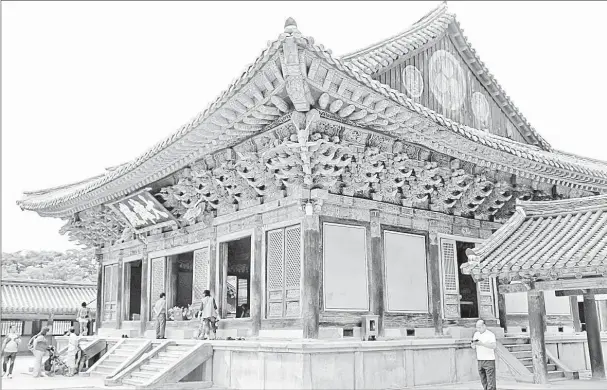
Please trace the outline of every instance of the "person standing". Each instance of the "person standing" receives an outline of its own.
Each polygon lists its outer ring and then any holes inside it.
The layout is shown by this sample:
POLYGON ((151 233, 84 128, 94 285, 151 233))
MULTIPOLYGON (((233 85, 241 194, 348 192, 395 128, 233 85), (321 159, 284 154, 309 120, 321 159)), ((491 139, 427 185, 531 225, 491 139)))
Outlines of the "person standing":
POLYGON ((210 296, 210 290, 204 290, 203 297, 200 310, 201 312, 202 329, 202 333, 200 337, 203 339, 207 338, 207 333, 209 339, 215 339, 216 333, 216 325, 217 311, 217 306, 214 298, 210 296))
POLYGON ((79 348, 80 336, 76 335, 74 327, 70 327, 69 331, 67 352, 66 361, 69 371, 67 376, 74 376, 76 373, 77 364, 76 363, 76 356, 78 352, 79 348))
POLYGON ((47 376, 42 371, 42 361, 47 350, 48 346, 48 342, 46 336, 49 330, 47 327, 44 327, 39 334, 35 336, 33 343, 34 364, 33 373, 33 377, 47 376))
POLYGON ((495 350, 497 346, 495 334, 489 330, 487 328, 484 320, 478 320, 476 324, 477 331, 475 333, 472 340, 471 347, 476 350, 478 365, 478 370, 484 390, 496 390, 495 354, 495 350))
POLYGON ((15 326, 10 326, 9 331, 4 340, 2 344, 2 354, 3 364, 2 362, 3 375, 6 375, 8 379, 11 379, 16 356, 18 351, 19 344, 21 343, 21 338, 16 332, 15 326), (10 359, 10 364, 7 372, 7 364, 10 359))
POLYGON ((82 302, 81 306, 78 310, 77 316, 77 320, 79 324, 79 332, 80 336, 86 336, 88 332, 88 326, 90 314, 90 310, 87 308, 87 304, 86 302, 82 302))
POLYGON ((166 295, 164 292, 160 294, 159 298, 156 302, 153 309, 153 314, 155 319, 156 337, 158 339, 165 339, 166 314, 166 295))

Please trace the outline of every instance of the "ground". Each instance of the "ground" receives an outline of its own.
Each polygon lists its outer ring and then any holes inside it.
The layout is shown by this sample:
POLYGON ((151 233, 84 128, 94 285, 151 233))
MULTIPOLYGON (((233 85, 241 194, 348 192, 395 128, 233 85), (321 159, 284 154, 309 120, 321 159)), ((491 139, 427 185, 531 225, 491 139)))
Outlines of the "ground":
MULTIPOLYGON (((33 356, 17 356, 12 379, 2 378, 0 387, 4 390, 40 390, 63 389, 112 389, 116 390, 123 389, 129 389, 130 387, 104 387, 102 377, 82 377, 78 376, 72 377, 57 376, 55 377, 33 378, 29 372, 29 367, 33 365, 33 356)), ((498 381, 498 389, 503 390, 527 390, 544 389, 567 390, 590 390, 607 389, 607 381, 592 381, 585 379, 573 381, 569 380, 557 381, 545 386, 512 382, 508 382, 498 381)), ((450 385, 425 387, 420 387, 420 389, 470 390, 481 390, 482 387, 479 381, 450 385)), ((583 377, 587 378, 588 374, 583 377)))

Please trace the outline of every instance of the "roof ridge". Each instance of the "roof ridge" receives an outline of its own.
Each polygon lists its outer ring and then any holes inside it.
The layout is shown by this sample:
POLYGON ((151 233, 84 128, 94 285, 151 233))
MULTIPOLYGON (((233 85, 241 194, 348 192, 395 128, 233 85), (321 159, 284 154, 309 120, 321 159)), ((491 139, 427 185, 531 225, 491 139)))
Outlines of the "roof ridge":
POLYGON ((37 190, 27 191, 23 191, 23 194, 28 195, 37 195, 52 191, 63 189, 81 184, 94 179, 97 179, 105 175, 105 172, 104 174, 100 174, 78 181, 66 184, 48 188, 37 190))
POLYGON ((414 33, 426 27, 431 23, 443 15, 453 18, 456 16, 448 12, 446 2, 441 2, 438 6, 430 11, 423 17, 413 24, 406 30, 361 49, 345 54, 340 57, 343 60, 350 60, 360 55, 362 55, 379 47, 385 45, 403 37, 414 33))
POLYGON ((518 207, 523 208, 528 216, 540 215, 550 213, 576 213, 588 210, 597 209, 603 209, 607 210, 607 194, 604 194, 587 197, 547 201, 522 201, 517 199, 516 203, 518 207))

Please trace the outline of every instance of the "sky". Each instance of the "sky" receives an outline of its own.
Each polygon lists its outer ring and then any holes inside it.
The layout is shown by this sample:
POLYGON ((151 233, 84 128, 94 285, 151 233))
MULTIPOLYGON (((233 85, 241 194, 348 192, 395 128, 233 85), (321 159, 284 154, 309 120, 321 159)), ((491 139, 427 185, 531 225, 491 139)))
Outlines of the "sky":
MULTIPOLYGON (((105 169, 131 160, 193 118, 226 89, 282 30, 286 19, 293 16, 301 32, 340 56, 400 33, 440 3, 431 2, 45 2, 2 2, 2 251, 35 250, 63 250, 77 247, 58 232, 65 221, 40 217, 35 212, 23 211, 15 204, 24 191, 41 189, 73 182, 102 173, 105 169)), ((607 81, 604 21, 607 2, 473 2, 448 2, 477 53, 525 117, 554 148, 607 161, 607 127, 605 120, 607 81)))

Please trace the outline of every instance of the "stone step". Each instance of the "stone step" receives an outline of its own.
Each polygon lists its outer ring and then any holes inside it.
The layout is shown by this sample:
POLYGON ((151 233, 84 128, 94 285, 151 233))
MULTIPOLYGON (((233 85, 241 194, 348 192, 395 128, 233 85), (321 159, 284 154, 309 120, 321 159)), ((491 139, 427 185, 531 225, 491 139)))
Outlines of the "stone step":
POLYGON ((143 380, 146 382, 147 382, 152 379, 155 375, 154 373, 147 371, 135 371, 131 373, 131 377, 143 380))
POLYGON ((145 382, 136 378, 128 377, 130 378, 125 378, 120 381, 124 384, 125 384, 133 386, 140 386, 147 382, 145 382))
POLYGON ((165 349, 166 351, 182 353, 186 353, 193 348, 191 347, 193 346, 167 346, 165 349))
MULTIPOLYGON (((555 364, 552 364, 548 363, 547 366, 547 370, 549 373, 557 370, 557 368, 555 364)), ((534 369, 532 363, 524 363, 525 367, 531 372, 534 372, 534 369)))
POLYGON ((531 352, 531 345, 529 344, 515 344, 511 345, 504 345, 506 349, 507 349, 511 352, 523 351, 527 351, 531 352))
POLYGON ((184 354, 183 353, 171 352, 160 352, 159 351, 158 356, 162 358, 172 359, 176 360, 184 356, 184 354))
POLYGON ((548 374, 548 379, 551 380, 557 380, 563 378, 565 378, 565 375, 563 371, 558 371, 558 370, 556 371, 549 371, 548 374))
POLYGON ((529 344, 530 342, 529 338, 519 337, 506 337, 498 340, 505 346, 515 344, 529 344))
POLYGON ((164 364, 162 367, 148 364, 145 364, 139 367, 140 371, 145 372, 153 373, 157 373, 163 370, 165 368, 164 364))
POLYGON ((532 357, 532 351, 530 350, 519 350, 517 351, 510 351, 512 355, 516 357, 517 359, 530 358, 532 357))

